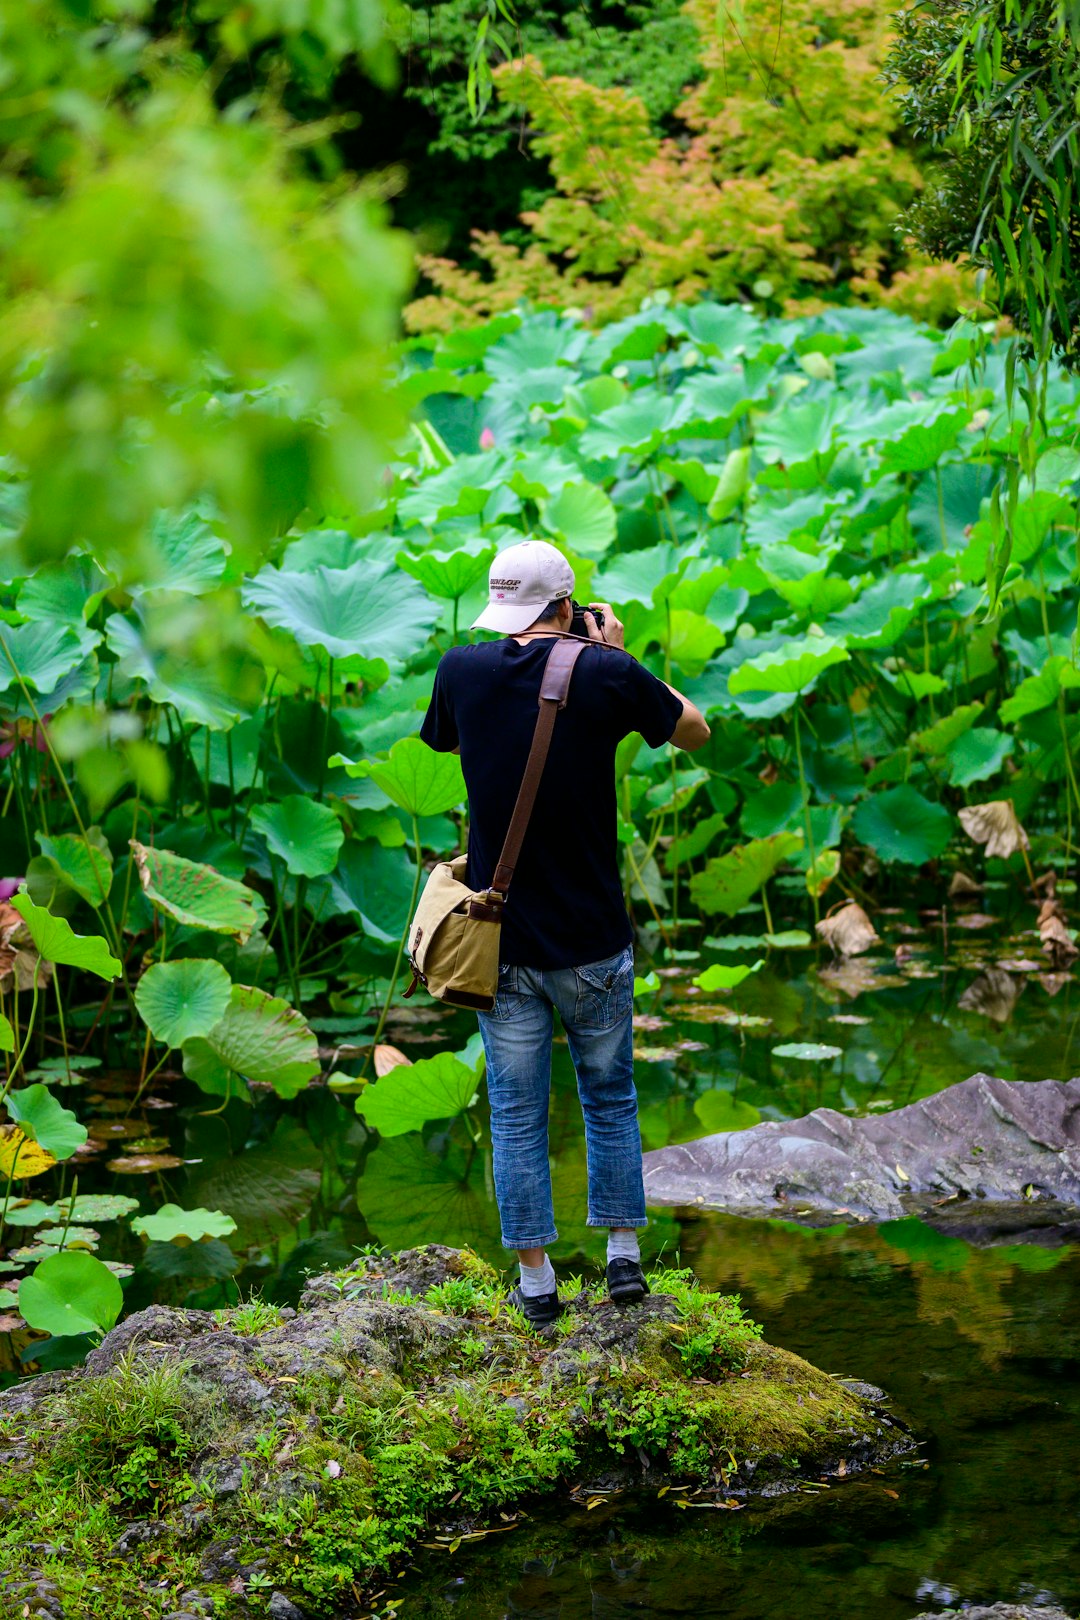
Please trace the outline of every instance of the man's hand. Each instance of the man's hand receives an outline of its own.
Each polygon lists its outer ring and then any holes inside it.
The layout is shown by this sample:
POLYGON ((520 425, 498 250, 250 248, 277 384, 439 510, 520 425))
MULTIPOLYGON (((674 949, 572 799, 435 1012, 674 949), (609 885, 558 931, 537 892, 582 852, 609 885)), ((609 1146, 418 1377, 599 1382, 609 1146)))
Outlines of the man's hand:
POLYGON ((590 639, 624 649, 624 626, 616 617, 609 603, 602 602, 591 602, 584 616, 590 639), (602 630, 597 624, 594 615, 598 609, 604 614, 604 624, 602 630))

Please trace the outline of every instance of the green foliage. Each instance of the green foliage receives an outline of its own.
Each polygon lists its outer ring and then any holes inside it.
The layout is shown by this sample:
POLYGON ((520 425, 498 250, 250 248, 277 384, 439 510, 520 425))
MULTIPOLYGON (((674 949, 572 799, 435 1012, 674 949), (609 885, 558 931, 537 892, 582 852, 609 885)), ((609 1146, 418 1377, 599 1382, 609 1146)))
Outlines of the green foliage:
POLYGON ((106 1331, 114 1325, 123 1306, 123 1292, 117 1279, 103 1263, 84 1251, 74 1250, 45 1258, 19 1286, 19 1311, 30 1326, 53 1335, 76 1335, 106 1331))
POLYGON ((29 934, 40 956, 45 962, 76 968, 106 980, 117 978, 122 970, 122 964, 110 954, 105 940, 98 935, 84 936, 75 933, 66 919, 52 915, 45 908, 35 905, 27 893, 21 892, 12 898, 12 907, 22 916, 29 934))
POLYGON ((87 1128, 78 1121, 75 1113, 65 1108, 54 1098, 45 1084, 39 1082, 8 1093, 5 1103, 9 1117, 17 1124, 25 1135, 35 1141, 58 1161, 68 1159, 87 1139, 87 1128))
POLYGON ((430 1119, 452 1119, 475 1100, 477 1081, 476 1071, 452 1053, 445 1052, 413 1063, 396 1067, 366 1089, 356 1101, 356 1112, 384 1136, 396 1136, 418 1129, 430 1119))
POLYGON ((153 1242, 175 1243, 182 1246, 209 1238, 219 1238, 228 1236, 237 1230, 235 1219, 219 1211, 212 1211, 204 1209, 185 1210, 172 1203, 164 1205, 152 1215, 139 1217, 131 1222, 131 1229, 153 1242))
POLYGON ((899 91, 900 114, 918 137, 931 143, 939 155, 926 187, 905 214, 904 224, 924 250, 938 258, 965 255, 991 273, 1001 303, 1041 355, 1054 350, 1076 362, 1080 329, 1080 203, 1075 182, 1080 165, 1080 129, 1076 117, 1080 83, 1080 10, 1074 0, 932 0, 899 11, 897 36, 887 59, 886 77, 899 91))
POLYGON ((153 964, 141 978, 134 994, 136 1008, 156 1040, 170 1047, 178 1047, 191 1037, 208 1035, 224 1014, 229 1003, 232 985, 227 971, 216 961, 194 958, 153 964))
POLYGON ((284 1001, 254 987, 233 984, 225 1013, 206 1036, 191 1036, 183 1043, 183 1071, 205 1091, 222 1097, 247 1096, 247 1082, 268 1084, 282 1097, 292 1097, 319 1072, 318 1042, 301 1014, 284 1001))

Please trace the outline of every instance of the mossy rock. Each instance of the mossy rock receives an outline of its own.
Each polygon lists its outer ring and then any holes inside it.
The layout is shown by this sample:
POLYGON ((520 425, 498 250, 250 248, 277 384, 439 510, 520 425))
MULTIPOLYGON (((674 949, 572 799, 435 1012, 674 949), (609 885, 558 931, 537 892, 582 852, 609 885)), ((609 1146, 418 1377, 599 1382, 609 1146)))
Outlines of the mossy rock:
POLYGON ((764 1341, 734 1300, 704 1291, 686 1272, 655 1273, 652 1295, 632 1310, 618 1311, 598 1289, 582 1290, 559 1323, 539 1338, 510 1305, 496 1273, 471 1253, 432 1246, 390 1258, 374 1257, 311 1283, 296 1313, 253 1304, 218 1313, 152 1307, 125 1320, 72 1372, 47 1375, 0 1396, 0 1551, 12 1604, 28 1578, 51 1581, 72 1613, 115 1616, 118 1598, 166 1575, 216 1599, 215 1614, 250 1614, 246 1598, 278 1588, 307 1615, 330 1615, 421 1542, 476 1535, 539 1492, 667 1488, 730 1504, 797 1491, 802 1483, 881 1466, 913 1449, 910 1436, 868 1386, 852 1388, 764 1341))

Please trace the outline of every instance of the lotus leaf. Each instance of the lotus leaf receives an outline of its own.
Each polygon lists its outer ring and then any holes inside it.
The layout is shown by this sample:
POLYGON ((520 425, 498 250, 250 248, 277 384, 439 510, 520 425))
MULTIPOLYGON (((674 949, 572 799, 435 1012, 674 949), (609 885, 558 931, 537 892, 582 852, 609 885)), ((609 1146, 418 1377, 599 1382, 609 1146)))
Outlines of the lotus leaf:
POLYGON ((52 695, 63 678, 72 674, 98 644, 100 637, 80 623, 77 627, 49 622, 31 622, 14 627, 0 623, 0 690, 7 686, 17 686, 20 682, 42 697, 52 695))
POLYGON ((116 655, 120 672, 126 677, 142 681, 154 702, 172 705, 185 722, 225 731, 254 712, 261 700, 265 684, 264 666, 251 655, 227 647, 215 649, 206 661, 194 660, 187 648, 176 647, 172 610, 162 604, 152 609, 146 597, 136 605, 134 619, 114 612, 107 622, 106 642, 116 655))
POLYGON ((402 848, 385 847, 377 840, 350 840, 344 845, 336 870, 327 878, 314 880, 309 887, 308 902, 313 914, 320 919, 350 914, 358 917, 366 935, 385 944, 397 944, 409 919, 416 868, 402 848))
POLYGON ((1014 737, 990 727, 978 727, 964 732, 945 752, 949 763, 949 781, 954 786, 963 787, 997 774, 1002 768, 1006 759, 1013 754, 1016 745, 1014 737))
POLYGON ((764 957, 749 965, 736 965, 712 964, 693 979, 693 983, 705 992, 710 993, 720 990, 729 990, 736 987, 752 974, 758 972, 764 965, 764 957))
POLYGON ((11 905, 22 917, 40 956, 45 962, 82 969, 106 980, 117 978, 122 970, 121 963, 111 955, 105 939, 97 935, 77 935, 67 921, 34 904, 27 893, 21 892, 11 900, 11 905))
POLYGON ((853 816, 853 827, 857 837, 884 861, 920 865, 943 853, 951 834, 951 817, 944 807, 929 800, 909 785, 904 784, 870 796, 858 805, 853 816))
POLYGON ((30 1326, 56 1336, 69 1336, 108 1331, 115 1323, 123 1306, 123 1294, 119 1281, 103 1263, 87 1252, 74 1251, 51 1256, 41 1261, 33 1273, 22 1281, 19 1290, 19 1310, 30 1326))
POLYGON ((226 547, 196 511, 177 515, 162 512, 158 514, 151 526, 148 543, 141 558, 139 589, 179 592, 198 596, 213 590, 220 582, 226 570, 227 558, 226 547))
POLYGON ((797 1059, 803 1061, 826 1061, 842 1055, 842 1049, 832 1045, 813 1043, 790 1043, 772 1048, 772 1056, 797 1059))
POLYGON ((339 755, 332 756, 331 764, 343 765, 351 777, 368 776, 395 803, 412 815, 425 817, 437 815, 465 802, 466 791, 459 759, 454 753, 436 753, 416 737, 407 737, 394 744, 386 760, 354 763, 339 755))
POLYGON ((73 1224, 66 1226, 59 1226, 40 1230, 36 1235, 37 1243, 48 1248, 94 1250, 100 1240, 100 1234, 92 1228, 73 1224))
POLYGON ((796 694, 805 691, 823 671, 835 664, 848 661, 850 654, 841 642, 820 636, 806 638, 744 661, 728 676, 728 686, 732 694, 763 691, 771 693, 796 694))
POLYGON ((47 1204, 37 1199, 31 1200, 13 1200, 8 1202, 5 1214, 5 1224, 9 1226, 22 1227, 38 1226, 46 1222, 53 1222, 60 1218, 60 1206, 56 1204, 47 1204))
POLYGON ((398 1136, 421 1128, 428 1120, 452 1119, 475 1100, 477 1081, 475 1071, 451 1053, 441 1053, 414 1063, 396 1067, 365 1090, 356 1102, 356 1111, 383 1136, 398 1136))
POLYGON ((112 856, 107 841, 98 827, 89 827, 86 835, 67 833, 48 836, 39 832, 36 836, 44 858, 60 880, 96 909, 103 905, 111 889, 113 874, 112 856))
POLYGON ((694 1102, 694 1112, 708 1134, 727 1133, 741 1131, 759 1123, 761 1119, 760 1111, 752 1105, 733 1097, 731 1093, 721 1088, 713 1088, 701 1094, 694 1102))
POLYGON ((53 1096, 45 1084, 37 1083, 10 1092, 5 1101, 8 1113, 24 1134, 58 1161, 65 1160, 87 1140, 87 1130, 78 1120, 75 1114, 61 1105, 53 1096))
POLYGON ((415 553, 402 551, 397 554, 397 564, 419 582, 431 596, 456 601, 486 574, 495 555, 495 547, 482 539, 474 539, 446 552, 431 550, 415 553))
POLYGON ((208 1239, 227 1237, 237 1230, 236 1220, 226 1214, 201 1208, 187 1210, 168 1202, 152 1214, 134 1219, 131 1223, 131 1230, 152 1241, 177 1244, 183 1246, 208 1239))
POLYGON ((232 985, 228 974, 218 962, 200 958, 185 958, 154 964, 144 973, 135 990, 135 1005, 155 1039, 172 1048, 180 1047, 189 1038, 208 1035, 223 1016, 229 1004, 232 985))
POLYGON ((138 1200, 117 1194, 78 1194, 74 1200, 62 1199, 57 1202, 58 1215, 53 1218, 64 1218, 69 1212, 73 1220, 92 1223, 119 1219, 139 1208, 138 1200))
POLYGON ((283 572, 268 566, 246 586, 244 601, 270 625, 288 631, 301 645, 321 647, 328 656, 339 659, 355 654, 396 665, 414 655, 426 642, 438 613, 425 591, 389 562, 380 566, 365 560, 341 570, 319 566, 307 573, 283 572))
POLYGON ((15 1125, 0 1126, 0 1178, 16 1180, 30 1179, 53 1168, 57 1162, 53 1155, 26 1135, 15 1125))
POLYGON ((260 920, 257 895, 243 884, 225 877, 211 866, 186 859, 168 850, 150 848, 133 839, 131 844, 144 893, 156 910, 186 926, 227 935, 243 942, 257 927, 260 920))
POLYGON ((294 1097, 320 1071, 317 1040, 301 1014, 283 1001, 251 986, 233 985, 227 1011, 206 1037, 188 1037, 183 1046, 183 1071, 205 1091, 220 1096, 247 1095, 247 1082, 269 1084, 281 1097, 294 1097))
POLYGON ((338 818, 328 806, 301 795, 290 795, 278 802, 257 806, 251 816, 251 825, 265 837, 270 851, 281 859, 290 873, 310 877, 324 876, 333 870, 344 840, 344 831, 338 818))
POLYGON ((547 532, 563 539, 577 553, 586 557, 601 557, 616 538, 616 512, 604 490, 586 481, 565 484, 552 498, 541 504, 541 521, 547 532))
POLYGON ((0 1014, 0 1052, 13 1052, 15 1048, 15 1039, 13 1027, 5 1015, 0 1014))
POLYGON ((704 910, 734 916, 775 872, 802 844, 802 834, 785 832, 766 839, 751 841, 707 862, 702 871, 694 875, 690 884, 692 898, 704 910))
POLYGON ((958 815, 965 832, 976 843, 985 845, 987 858, 997 857, 1007 859, 1018 850, 1027 850, 1029 846, 1028 835, 1020 822, 1012 802, 1007 800, 996 800, 979 805, 960 808, 958 815))

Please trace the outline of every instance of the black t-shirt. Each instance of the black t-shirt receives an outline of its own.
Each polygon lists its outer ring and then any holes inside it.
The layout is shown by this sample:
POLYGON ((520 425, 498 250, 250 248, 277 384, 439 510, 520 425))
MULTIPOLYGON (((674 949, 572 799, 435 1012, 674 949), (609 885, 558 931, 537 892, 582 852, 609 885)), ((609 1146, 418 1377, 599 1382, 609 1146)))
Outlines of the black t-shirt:
MULTIPOLYGON (((516 965, 554 969, 600 961, 624 948, 633 938, 619 883, 614 757, 618 741, 635 730, 654 748, 669 740, 682 713, 681 703, 658 679, 622 650, 590 644, 578 658, 571 680, 567 707, 557 715, 549 754, 505 908, 500 959, 516 965)), ((541 677, 553 640, 541 637, 524 644, 511 639, 452 648, 441 659, 420 736, 436 751, 460 750, 470 809, 468 883, 474 890, 490 886, 523 775, 537 719, 541 677)))

